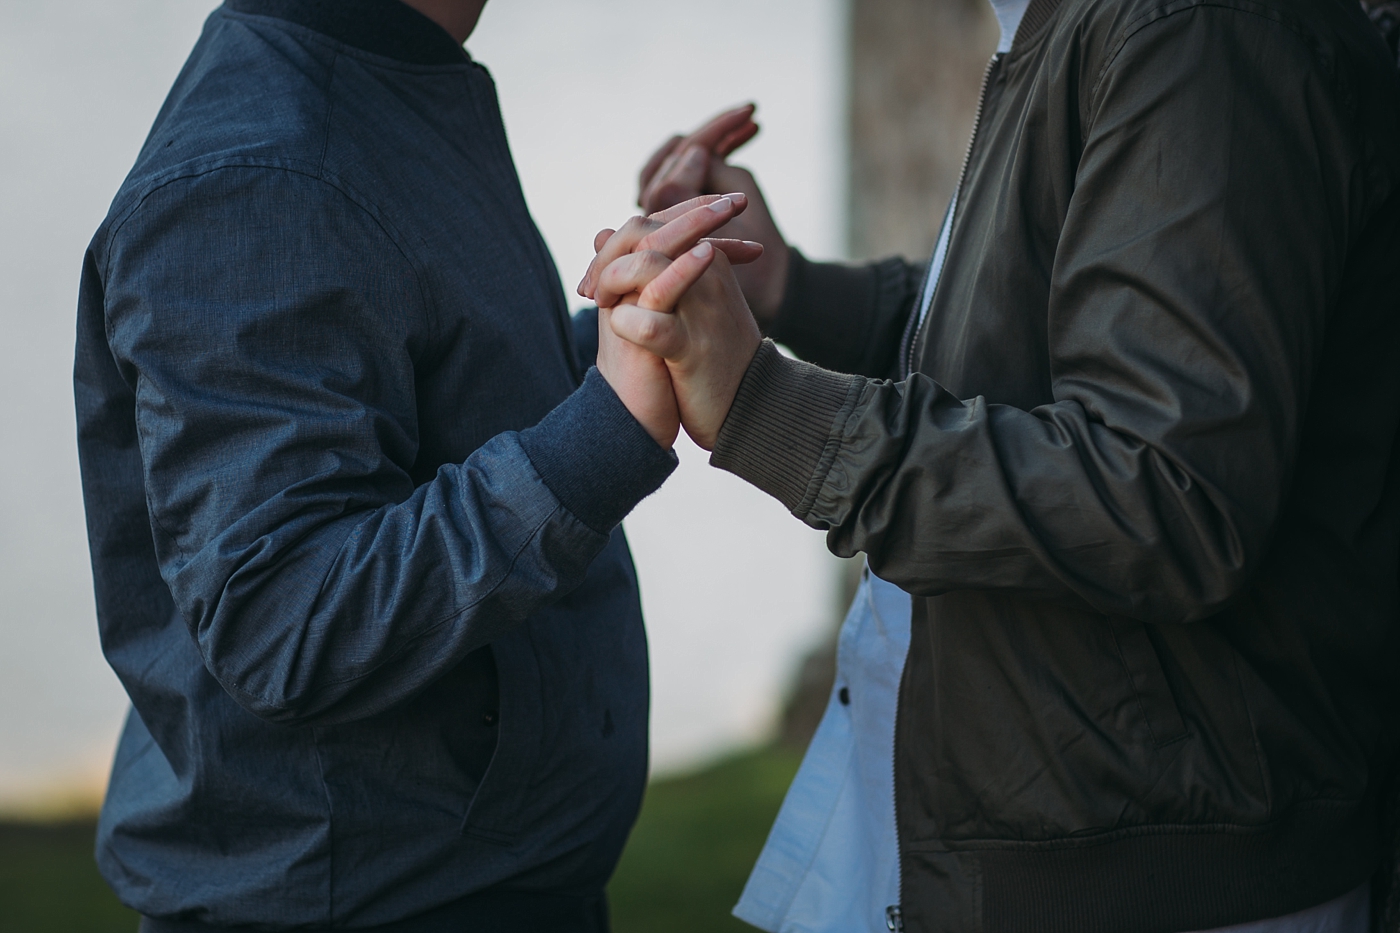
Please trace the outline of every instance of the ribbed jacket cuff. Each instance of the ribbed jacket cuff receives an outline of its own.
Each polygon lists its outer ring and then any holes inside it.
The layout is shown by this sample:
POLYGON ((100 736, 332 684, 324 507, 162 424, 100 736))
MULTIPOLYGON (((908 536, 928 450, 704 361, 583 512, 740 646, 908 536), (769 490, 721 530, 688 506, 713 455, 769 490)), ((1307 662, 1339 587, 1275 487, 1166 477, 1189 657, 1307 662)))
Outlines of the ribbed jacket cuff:
POLYGON ((839 439, 839 426, 851 409, 865 380, 861 377, 838 374, 783 356, 771 340, 765 340, 748 368, 714 448, 709 463, 741 477, 779 500, 788 510, 800 516, 809 508, 839 439))
POLYGON ((663 450, 635 419, 596 368, 590 368, 582 386, 533 427, 520 433, 520 443, 543 481, 565 507, 587 526, 601 533, 609 533, 643 498, 658 489, 679 463, 673 451, 663 450))

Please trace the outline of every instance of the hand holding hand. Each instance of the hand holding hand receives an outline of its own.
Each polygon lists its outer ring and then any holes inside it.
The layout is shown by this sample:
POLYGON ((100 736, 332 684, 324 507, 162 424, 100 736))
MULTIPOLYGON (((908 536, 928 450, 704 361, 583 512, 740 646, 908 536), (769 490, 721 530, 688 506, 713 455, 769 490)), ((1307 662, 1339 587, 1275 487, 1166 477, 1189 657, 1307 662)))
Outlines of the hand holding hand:
POLYGON ((695 443, 706 450, 712 450, 748 367, 763 340, 726 256, 706 241, 673 262, 656 251, 637 251, 612 262, 600 275, 600 291, 615 294, 643 294, 643 299, 633 303, 621 303, 609 310, 608 325, 616 336, 664 359, 669 370, 682 424, 695 443))
POLYGON ((720 114, 688 136, 674 136, 655 152, 640 174, 638 204, 651 214, 711 192, 737 192, 746 195, 748 209, 717 233, 726 238, 756 241, 764 245, 765 253, 750 265, 733 270, 757 318, 766 327, 772 323, 783 301, 791 253, 774 222, 758 185, 750 171, 726 163, 727 156, 757 135, 759 128, 752 118, 756 107, 751 104, 720 114))
MULTIPOLYGON (((670 449, 679 431, 679 412, 668 366, 655 355, 618 337, 611 325, 611 305, 624 298, 646 308, 669 308, 711 262, 716 251, 709 242, 698 253, 686 253, 707 233, 722 225, 743 208, 743 199, 710 197, 646 218, 635 218, 618 233, 604 229, 595 239, 595 250, 617 256, 624 249, 637 248, 671 266, 670 257, 681 256, 668 276, 655 276, 625 292, 600 291, 591 281, 596 275, 592 267, 578 291, 600 301, 598 368, 628 410, 661 446, 670 449)), ((742 262, 762 253, 757 244, 723 243, 742 262)))

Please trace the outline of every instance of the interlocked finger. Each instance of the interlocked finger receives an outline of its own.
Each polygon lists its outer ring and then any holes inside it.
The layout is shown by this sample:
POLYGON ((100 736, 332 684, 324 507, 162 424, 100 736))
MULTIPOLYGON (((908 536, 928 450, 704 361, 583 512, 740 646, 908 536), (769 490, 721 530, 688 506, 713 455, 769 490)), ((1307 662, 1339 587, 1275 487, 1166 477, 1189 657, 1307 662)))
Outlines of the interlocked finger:
POLYGON ((642 237, 635 248, 639 250, 656 250, 671 258, 676 258, 693 247, 704 237, 716 230, 743 210, 736 198, 724 197, 685 212, 642 237))
POLYGON ((670 263, 642 289, 638 304, 643 308, 660 311, 668 311, 674 308, 684 295, 700 278, 716 258, 716 250, 710 243, 702 242, 670 263))
MULTIPOLYGON (((633 217, 607 238, 594 258, 578 288, 580 296, 597 300, 597 277, 611 262, 637 249, 656 249, 671 258, 691 248, 702 238, 724 225, 747 206, 747 196, 740 194, 728 196, 704 196, 648 217, 633 217)), ((604 238, 601 231, 594 243, 604 238)))
POLYGON ((640 251, 623 257, 608 266, 601 275, 597 298, 600 308, 611 308, 628 295, 640 295, 636 302, 643 307, 659 311, 670 311, 689 288, 695 284, 714 260, 716 249, 705 241, 673 261, 658 251, 640 251))
POLYGON ((618 304, 623 297, 640 293, 671 264, 670 259, 657 251, 641 251, 628 254, 609 264, 601 273, 594 298, 600 307, 606 309, 618 304))

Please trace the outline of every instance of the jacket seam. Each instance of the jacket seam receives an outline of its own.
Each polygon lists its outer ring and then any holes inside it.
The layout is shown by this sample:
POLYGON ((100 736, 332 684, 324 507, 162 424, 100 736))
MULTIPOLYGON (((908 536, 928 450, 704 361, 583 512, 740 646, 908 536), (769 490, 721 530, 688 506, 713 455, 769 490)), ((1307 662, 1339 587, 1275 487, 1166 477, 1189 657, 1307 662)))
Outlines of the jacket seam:
POLYGON ((312 745, 317 764, 318 774, 326 804, 327 822, 327 845, 326 922, 328 926, 333 925, 335 918, 335 866, 334 862, 335 850, 335 815, 332 795, 325 777, 325 767, 322 754, 321 729, 316 727, 312 732, 312 745))
POLYGON ((323 129, 323 138, 322 149, 317 168, 318 176, 324 178, 325 166, 329 150, 332 120, 335 107, 335 98, 332 91, 335 80, 336 68, 340 59, 340 53, 337 49, 328 68, 325 85, 322 91, 327 101, 323 129))
MULTIPOLYGON (((433 317, 421 269, 402 242, 402 237, 387 219, 382 217, 375 204, 357 193, 337 176, 310 169, 310 165, 299 160, 289 160, 283 165, 236 155, 197 169, 172 169, 170 174, 151 184, 123 214, 104 239, 104 257, 103 282, 110 282, 110 265, 112 261, 112 245, 123 229, 136 215, 150 198, 163 189, 183 181, 191 181, 228 170, 242 169, 298 175, 324 185, 338 193, 367 217, 395 247, 413 274, 418 288, 422 309, 430 324, 433 317)), ((112 338, 111 321, 104 306, 104 331, 109 342, 112 338)))
MULTIPOLYGON (((286 170, 321 180, 319 172, 291 168, 292 165, 311 165, 296 159, 288 159, 284 165, 275 165, 270 163, 240 162, 237 157, 230 157, 197 169, 187 166, 177 166, 161 174, 137 195, 133 203, 118 214, 103 236, 102 241, 103 264, 102 279, 105 284, 111 281, 112 246, 128 222, 132 220, 150 198, 163 189, 180 181, 197 179, 226 168, 239 167, 261 168, 265 170, 286 170)), ((108 327, 105 334, 110 341, 112 333, 108 327)), ((108 322, 104 313, 104 324, 108 322)))
POLYGON ((1299 811, 1332 810, 1360 806, 1365 800, 1350 798, 1315 798, 1295 804, 1275 819, 1259 824, 1219 823, 1171 823, 1149 824, 1101 832, 1062 836, 1054 839, 1038 840, 990 839, 950 840, 945 837, 931 837, 907 842, 905 847, 918 851, 1060 851, 1092 847, 1143 836, 1216 835, 1254 835, 1267 833, 1279 827, 1291 816, 1299 811))
POLYGON ((1253 710, 1244 689, 1243 679, 1240 674, 1238 657, 1235 651, 1231 650, 1231 667, 1250 729, 1251 746, 1258 771, 1266 808, 1271 812, 1273 808, 1273 799, 1272 786, 1265 773, 1264 756, 1258 737, 1258 729, 1253 710))
MULTIPOLYGON (((1151 718, 1148 715, 1142 694, 1143 689, 1137 684, 1137 680, 1129 663, 1116 627, 1110 625, 1110 632, 1113 638, 1115 648, 1128 679, 1128 684, 1133 693, 1133 698, 1144 721, 1147 726, 1154 748, 1161 748, 1166 744, 1171 744, 1159 739, 1151 718)), ((1184 734, 1175 738, 1180 739, 1186 737, 1184 734)))
POLYGON ((1219 0, 1178 0, 1144 12, 1124 25, 1121 36, 1114 45, 1101 66, 1090 94, 1090 112, 1095 116, 1088 122, 1093 123, 1097 116, 1100 89, 1109 71, 1114 65, 1129 41, 1152 25, 1162 22, 1177 14, 1193 12, 1200 9, 1212 8, 1254 16, 1273 23, 1298 36, 1304 35, 1281 16, 1275 15, 1255 4, 1244 2, 1230 3, 1219 0))

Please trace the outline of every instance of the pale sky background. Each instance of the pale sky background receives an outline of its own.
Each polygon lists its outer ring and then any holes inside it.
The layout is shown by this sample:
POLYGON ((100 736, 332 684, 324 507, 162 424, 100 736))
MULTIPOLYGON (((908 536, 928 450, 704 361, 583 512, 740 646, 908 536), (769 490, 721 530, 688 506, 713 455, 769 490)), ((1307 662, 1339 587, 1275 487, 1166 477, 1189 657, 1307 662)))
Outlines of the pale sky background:
MULTIPOLYGON (((212 2, 200 0, 0 0, 0 423, 0 760, 0 811, 93 794, 101 787, 127 700, 99 651, 76 460, 71 392, 74 309, 82 252, 127 171, 212 2)), ((735 102, 758 100, 764 132, 738 159, 757 171, 787 237, 815 257, 839 257, 844 239, 844 8, 837 0, 556 0, 492 0, 468 49, 494 72, 525 192, 569 288, 583 273, 597 228, 617 225, 632 212, 635 173, 655 144, 735 102)), ((798 657, 832 624, 835 566, 819 534, 803 527, 770 498, 705 464, 702 452, 683 445, 681 470, 626 521, 640 575, 652 651, 654 769, 676 770, 765 737, 798 657)))

